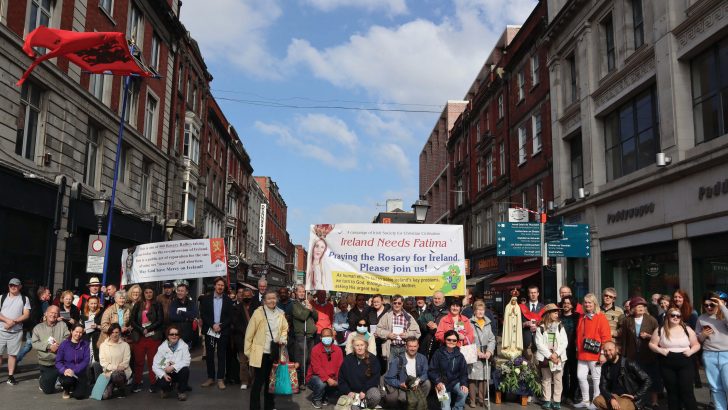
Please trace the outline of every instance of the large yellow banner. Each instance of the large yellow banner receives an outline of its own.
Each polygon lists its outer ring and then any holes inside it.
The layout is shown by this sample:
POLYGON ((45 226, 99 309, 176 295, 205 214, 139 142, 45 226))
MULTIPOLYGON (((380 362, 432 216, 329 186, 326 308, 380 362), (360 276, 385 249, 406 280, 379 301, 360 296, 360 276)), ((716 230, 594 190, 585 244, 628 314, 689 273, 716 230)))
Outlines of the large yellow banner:
POLYGON ((400 294, 406 296, 428 296, 439 290, 448 295, 463 295, 465 291, 465 267, 462 225, 387 224, 322 224, 311 226, 306 276, 306 289, 311 290, 321 290, 373 294, 400 294))

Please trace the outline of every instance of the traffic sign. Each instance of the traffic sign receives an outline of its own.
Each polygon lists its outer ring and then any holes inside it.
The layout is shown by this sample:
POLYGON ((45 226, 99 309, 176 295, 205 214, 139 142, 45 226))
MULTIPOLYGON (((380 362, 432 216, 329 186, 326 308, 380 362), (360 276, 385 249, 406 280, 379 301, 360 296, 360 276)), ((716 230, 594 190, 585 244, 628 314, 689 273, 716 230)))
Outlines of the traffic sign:
POLYGON ((513 223, 499 222, 497 225, 497 256, 541 256, 541 251, 540 224, 524 222, 520 223, 513 223))
POLYGON ((590 249, 591 245, 590 228, 588 224, 563 224, 563 239, 547 243, 547 253, 549 257, 568 257, 581 258, 590 257, 590 249))

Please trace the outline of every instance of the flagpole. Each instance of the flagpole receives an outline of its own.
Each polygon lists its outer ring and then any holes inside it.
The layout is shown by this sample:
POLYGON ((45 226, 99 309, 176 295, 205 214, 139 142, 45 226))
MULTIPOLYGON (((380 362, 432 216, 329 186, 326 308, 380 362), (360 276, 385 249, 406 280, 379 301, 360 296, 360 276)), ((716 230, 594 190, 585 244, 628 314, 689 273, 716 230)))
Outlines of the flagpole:
POLYGON ((107 224, 105 253, 103 265, 102 286, 106 285, 108 263, 109 259, 109 252, 112 233, 112 225, 114 210, 115 198, 117 187, 120 155, 122 146, 124 125, 127 105, 128 93, 131 83, 131 76, 126 76, 124 80, 122 103, 122 108, 120 116, 117 144, 115 159, 114 173, 107 224))

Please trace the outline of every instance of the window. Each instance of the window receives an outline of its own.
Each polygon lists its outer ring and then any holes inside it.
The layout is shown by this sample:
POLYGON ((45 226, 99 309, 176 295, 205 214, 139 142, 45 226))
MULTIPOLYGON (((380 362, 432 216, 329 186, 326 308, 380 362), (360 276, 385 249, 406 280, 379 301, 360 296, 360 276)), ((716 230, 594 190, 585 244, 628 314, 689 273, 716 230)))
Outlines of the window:
POLYGON ((192 90, 192 97, 191 95, 192 102, 191 100, 192 110, 193 112, 197 113, 197 93, 198 91, 197 86, 194 86, 192 90))
POLYGON ((100 0, 99 3, 99 7, 100 7, 110 15, 112 15, 113 7, 113 0, 100 0))
POLYGON ((154 143, 156 143, 157 132, 158 102, 153 96, 148 94, 147 96, 145 116, 144 135, 145 137, 154 143))
POLYGON ((539 211, 543 210, 544 209, 543 196, 543 183, 539 181, 536 185, 536 206, 539 211))
POLYGON ((39 87, 30 81, 26 81, 23 85, 21 91, 20 109, 17 120, 17 130, 15 150, 16 154, 31 161, 35 160, 36 147, 39 136, 41 101, 42 93, 39 87))
POLYGON ((481 192, 483 185, 483 170, 482 163, 479 161, 477 164, 477 192, 481 192))
POLYGON ((524 69, 522 69, 518 72, 517 76, 518 94, 518 102, 522 101, 525 97, 525 74, 524 69))
POLYGON ((128 24, 127 31, 129 36, 136 44, 137 48, 141 49, 141 45, 143 44, 143 19, 141 11, 135 6, 131 4, 130 12, 128 20, 128 24))
POLYGON ((154 71, 159 72, 160 45, 161 42, 159 38, 156 34, 153 34, 152 37, 151 55, 150 62, 150 66, 154 71))
POLYGON ((188 192, 185 196, 186 199, 185 204, 185 221, 192 225, 196 224, 195 223, 196 205, 196 198, 193 194, 188 192))
POLYGON ((184 87, 185 82, 184 73, 184 65, 180 64, 178 72, 178 81, 177 88, 179 92, 182 92, 184 87))
POLYGON ((577 102, 578 96, 578 74, 575 56, 573 53, 567 59, 568 68, 569 72, 569 79, 570 89, 568 94, 570 98, 568 102, 569 104, 577 102))
MULTIPOLYGON (((137 120, 138 105, 139 93, 139 82, 132 80, 128 90, 128 94, 125 107, 124 118, 127 123, 133 126, 136 126, 137 120)), ((126 79, 122 79, 122 88, 123 86, 123 82, 126 79)))
POLYGON ((500 170, 499 175, 503 176, 506 172, 506 168, 505 149, 505 144, 503 143, 501 144, 500 145, 499 164, 500 170))
POLYGON ((481 128, 480 119, 479 117, 476 121, 476 139, 477 141, 481 141, 482 136, 481 135, 481 128))
POLYGON ((644 41, 644 18, 642 8, 642 0, 632 0, 633 31, 634 33, 634 45, 636 49, 643 45, 644 41))
POLYGON ((541 151, 542 147, 542 128, 541 115, 539 112, 538 114, 532 115, 531 119, 532 125, 533 147, 533 151, 532 156, 541 151))
POLYGON ((607 71, 610 72, 615 69, 615 48, 614 33, 613 22, 611 14, 605 18, 602 23, 602 27, 604 31, 605 47, 606 55, 607 71))
POLYGON ((498 214, 497 218, 498 222, 508 222, 508 204, 506 203, 498 203, 498 214))
POLYGON ((464 188, 462 175, 457 179, 456 186, 456 206, 460 206, 463 204, 464 194, 463 188, 464 188))
POLYGON ((518 129, 518 135, 519 157, 519 165, 520 165, 526 162, 527 154, 527 135, 525 126, 520 126, 518 129))
POLYGON ((581 135, 578 135, 570 140, 570 164, 571 178, 572 198, 578 198, 578 189, 584 186, 583 175, 583 159, 581 135))
POLYGON ((535 54, 531 56, 530 61, 531 72, 532 86, 534 86, 538 85, 540 81, 539 77, 539 73, 540 63, 538 54, 535 54))
POLYGON ((605 122, 605 137, 607 176, 607 180, 610 181, 630 173, 654 163, 659 146, 659 128, 656 115, 654 89, 644 92, 625 104, 606 117, 605 122))
POLYGON ((149 202, 151 186, 151 170, 152 166, 150 162, 144 161, 142 164, 141 172, 140 191, 140 207, 143 209, 149 209, 150 205, 149 202))
POLYGON ((489 185, 493 182, 493 155, 492 151, 489 151, 486 155, 486 184, 489 185))
POLYGON ((195 164, 199 163, 199 153, 200 149, 199 132, 199 128, 193 124, 186 122, 184 128, 184 148, 183 155, 191 160, 195 164))
POLYGON ((97 163, 99 143, 99 132, 98 128, 91 124, 89 124, 87 133, 86 154, 84 165, 83 183, 94 187, 96 186, 97 168, 97 163))
POLYGON ((501 119, 504 117, 504 105, 503 96, 502 94, 498 96, 497 104, 498 108, 498 118, 501 119))
POLYGON ((696 140, 696 145, 708 141, 728 133, 728 78, 725 74, 728 69, 728 37, 727 37, 694 59, 691 63, 693 108, 696 140))
POLYGON ((522 191, 521 197, 522 195, 521 203, 522 201, 522 206, 524 209, 528 209, 527 191, 526 193, 526 191, 522 191))
POLYGON ((495 225, 493 219, 493 209, 494 208, 490 207, 486 209, 485 216, 485 245, 491 245, 495 243, 495 225))
POLYGON ((119 157, 118 176, 118 181, 123 183, 127 181, 128 157, 128 148, 122 144, 119 157))
POLYGON ((41 26, 50 27, 50 21, 53 14, 54 0, 31 0, 30 11, 28 25, 28 33, 41 26))
POLYGON ((472 230, 472 239, 471 243, 472 247, 476 249, 482 246, 483 233, 482 216, 482 212, 476 212, 473 219, 472 230))
POLYGON ((99 100, 103 100, 104 93, 104 89, 105 75, 103 74, 91 74, 90 77, 90 81, 89 88, 91 93, 99 100))

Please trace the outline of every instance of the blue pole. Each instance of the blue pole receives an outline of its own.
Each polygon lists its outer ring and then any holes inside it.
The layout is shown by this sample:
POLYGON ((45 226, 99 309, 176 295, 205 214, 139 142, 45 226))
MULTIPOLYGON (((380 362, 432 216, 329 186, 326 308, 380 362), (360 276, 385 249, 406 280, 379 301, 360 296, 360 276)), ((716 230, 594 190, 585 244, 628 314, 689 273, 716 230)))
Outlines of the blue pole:
POLYGON ((110 244, 111 240, 113 216, 119 169, 119 162, 122 145, 124 125, 129 88, 131 83, 131 76, 127 76, 124 81, 122 104, 119 126, 115 162, 113 182, 111 194, 106 233, 107 234, 105 252, 103 267, 102 286, 106 284, 110 244))

